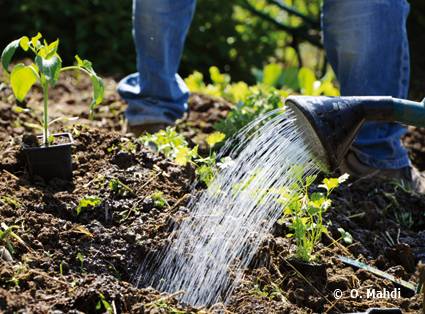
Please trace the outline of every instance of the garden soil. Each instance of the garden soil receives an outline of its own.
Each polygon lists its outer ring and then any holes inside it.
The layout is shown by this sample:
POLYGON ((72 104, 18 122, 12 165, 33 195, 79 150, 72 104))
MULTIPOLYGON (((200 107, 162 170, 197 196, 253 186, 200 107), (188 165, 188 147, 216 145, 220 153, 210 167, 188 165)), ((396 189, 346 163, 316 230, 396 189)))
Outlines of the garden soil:
MULTIPOLYGON (((135 138, 123 132, 123 111, 125 106, 115 92, 116 83, 107 79, 105 104, 98 108, 94 121, 88 120, 87 110, 91 95, 90 82, 82 77, 65 76, 52 93, 51 116, 80 117, 72 123, 63 121, 55 125, 56 130, 70 131, 76 140, 73 150, 74 171, 72 183, 56 180, 47 183, 40 179, 30 182, 20 150, 21 137, 28 132, 35 132, 41 108, 41 92, 36 87, 25 104, 16 105, 9 88, 0 84, 0 221, 3 226, 16 226, 13 230, 23 240, 10 239, 13 250, 11 256, 5 253, 6 242, 0 242, 0 304, 0 311, 6 313, 100 313, 110 311, 120 313, 325 313, 341 313, 364 311, 371 307, 399 307, 406 313, 420 313, 422 297, 404 292, 400 298, 374 299, 366 296, 367 289, 392 290, 397 287, 389 280, 380 278, 367 271, 346 265, 338 259, 339 254, 359 260, 404 280, 417 283, 419 279, 417 263, 425 257, 425 198, 400 185, 369 180, 351 181, 333 193, 333 205, 326 218, 331 224, 329 234, 316 249, 320 265, 314 271, 299 268, 289 258, 294 251, 292 240, 286 237, 287 228, 277 224, 262 245, 228 304, 216 304, 210 308, 195 308, 177 301, 179 293, 168 295, 146 286, 136 287, 134 275, 143 259, 165 245, 169 234, 189 212, 186 206, 194 192, 195 175, 192 166, 181 167, 139 143, 135 138), (88 196, 95 196, 101 200, 100 206, 83 208, 78 215, 76 210, 80 200, 88 196), (353 238, 353 244, 343 243, 338 228, 349 232, 353 238), (167 204, 161 208, 152 197, 156 192, 162 192, 167 204), (118 180, 129 188, 110 189, 110 180, 118 180), (349 297, 351 289, 356 289, 362 298, 349 297), (336 299, 333 292, 338 289, 342 292, 342 298, 336 299)), ((232 105, 222 100, 196 94, 190 98, 190 112, 177 126, 190 143, 204 146, 205 136, 214 131, 213 124, 225 117, 232 105)), ((423 130, 410 129, 405 141, 415 164, 421 169, 425 168, 425 134, 423 130)))

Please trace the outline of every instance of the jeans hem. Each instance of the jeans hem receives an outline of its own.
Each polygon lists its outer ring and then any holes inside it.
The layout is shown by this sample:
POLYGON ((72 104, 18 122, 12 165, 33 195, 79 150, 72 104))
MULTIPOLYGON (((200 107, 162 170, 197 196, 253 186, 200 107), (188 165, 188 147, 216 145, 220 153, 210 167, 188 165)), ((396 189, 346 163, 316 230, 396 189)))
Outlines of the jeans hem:
POLYGON ((359 160, 363 163, 371 167, 379 169, 399 169, 407 167, 411 165, 410 160, 407 154, 397 159, 386 159, 388 160, 377 159, 374 157, 366 154, 357 148, 358 149, 353 149, 359 160))

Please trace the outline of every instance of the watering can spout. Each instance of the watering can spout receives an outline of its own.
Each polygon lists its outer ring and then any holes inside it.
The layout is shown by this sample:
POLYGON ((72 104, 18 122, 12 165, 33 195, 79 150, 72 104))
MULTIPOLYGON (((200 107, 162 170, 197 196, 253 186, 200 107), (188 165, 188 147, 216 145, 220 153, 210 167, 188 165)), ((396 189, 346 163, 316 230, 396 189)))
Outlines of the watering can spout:
POLYGON ((285 103, 289 109, 295 116, 295 122, 306 140, 314 156, 325 171, 332 171, 338 168, 361 127, 365 121, 377 121, 394 122, 421 127, 425 127, 425 104, 391 97, 372 96, 358 97, 333 97, 291 96, 286 99, 285 103))

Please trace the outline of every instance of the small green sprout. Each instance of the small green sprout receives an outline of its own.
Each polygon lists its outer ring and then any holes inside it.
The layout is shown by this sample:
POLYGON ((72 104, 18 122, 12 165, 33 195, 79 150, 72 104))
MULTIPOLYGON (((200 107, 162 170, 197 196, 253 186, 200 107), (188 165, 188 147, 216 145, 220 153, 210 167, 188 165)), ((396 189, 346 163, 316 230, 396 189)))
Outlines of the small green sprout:
POLYGON ((43 132, 43 145, 48 146, 51 144, 49 132, 49 126, 53 123, 63 119, 62 117, 49 122, 48 105, 49 88, 53 88, 56 84, 59 78, 60 73, 69 70, 78 70, 84 72, 90 77, 93 87, 93 99, 90 105, 90 115, 92 118, 95 107, 102 102, 104 93, 104 86, 102 80, 93 69, 91 61, 83 60, 77 55, 75 56, 76 64, 75 66, 62 67, 62 60, 57 52, 59 45, 59 39, 49 44, 46 40, 41 41, 42 36, 39 32, 37 35, 31 38, 24 36, 9 43, 3 51, 0 60, 5 73, 9 77, 12 90, 18 101, 22 102, 34 84, 40 82, 43 92, 44 110, 42 122, 43 132), (9 73, 9 66, 16 51, 19 47, 25 51, 31 51, 34 55, 34 62, 29 65, 21 63, 16 64, 9 73))
POLYGON ((75 210, 78 216, 83 210, 86 210, 90 208, 94 208, 98 206, 102 203, 102 199, 97 196, 89 195, 90 196, 86 196, 80 200, 78 205, 75 210))
POLYGON ((338 232, 341 234, 341 238, 344 243, 347 244, 352 244, 353 242, 353 238, 351 234, 343 229, 344 228, 337 228, 338 232))
POLYGON ((76 256, 76 258, 80 263, 80 269, 83 270, 84 259, 85 259, 84 255, 80 252, 78 252, 76 256))
POLYGON ((13 229, 19 229, 19 227, 15 225, 10 226, 10 227, 5 224, 6 223, 1 223, 0 236, 0 243, 4 243, 11 254, 14 254, 14 249, 11 240, 14 239, 21 244, 25 246, 26 246, 25 242, 14 232, 13 233, 13 229))
POLYGON ((154 206, 159 209, 161 209, 165 207, 165 206, 169 206, 169 205, 166 199, 163 197, 164 193, 160 191, 156 191, 149 196, 154 202, 154 206))
POLYGON ((133 190, 128 186, 118 179, 117 178, 113 178, 110 180, 108 185, 110 190, 118 195, 123 196, 125 196, 129 194, 134 194, 133 190))
POLYGON ((101 310, 103 309, 106 310, 108 314, 112 314, 115 313, 113 303, 112 305, 106 300, 105 296, 101 293, 99 293, 99 298, 101 299, 97 302, 96 306, 96 310, 100 311, 101 310))
POLYGON ((16 198, 4 195, 2 196, 0 196, 0 203, 5 204, 3 205, 8 205, 16 209, 23 207, 22 203, 18 200, 16 198))

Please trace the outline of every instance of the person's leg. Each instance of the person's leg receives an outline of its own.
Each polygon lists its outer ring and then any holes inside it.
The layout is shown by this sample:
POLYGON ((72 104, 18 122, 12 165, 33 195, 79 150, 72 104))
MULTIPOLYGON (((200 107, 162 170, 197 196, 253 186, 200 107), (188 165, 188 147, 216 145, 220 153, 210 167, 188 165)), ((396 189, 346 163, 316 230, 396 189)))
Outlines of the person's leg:
POLYGON ((177 73, 185 40, 195 8, 195 0, 133 0, 133 34, 137 55, 137 72, 128 76, 121 80, 118 86, 118 91, 122 98, 129 104, 125 115, 129 125, 138 125, 162 123, 167 124, 173 124, 176 119, 181 118, 187 110, 187 103, 189 92, 183 80, 177 73))
MULTIPOLYGON (((340 83, 342 96, 366 96, 371 95, 403 98, 407 97, 409 81, 409 54, 406 27, 406 21, 409 10, 409 5, 406 0, 325 0, 322 13, 322 24, 325 47, 328 59, 333 68, 340 83)), ((409 166, 409 159, 406 151, 401 144, 400 138, 405 132, 405 128, 395 123, 387 123, 369 122, 362 127, 353 145, 357 157, 368 166, 380 169, 397 169, 409 166)))

